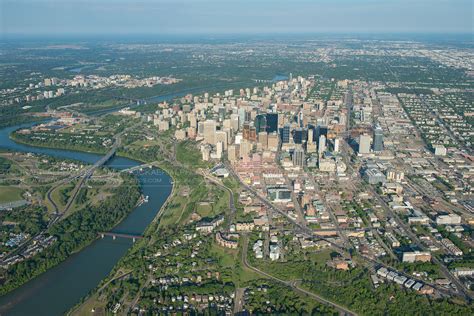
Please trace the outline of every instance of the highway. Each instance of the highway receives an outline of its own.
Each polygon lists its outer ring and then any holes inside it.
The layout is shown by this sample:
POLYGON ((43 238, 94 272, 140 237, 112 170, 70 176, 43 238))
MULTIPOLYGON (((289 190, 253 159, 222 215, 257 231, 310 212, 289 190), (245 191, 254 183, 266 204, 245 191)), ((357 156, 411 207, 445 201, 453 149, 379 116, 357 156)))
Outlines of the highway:
POLYGON ((60 181, 53 187, 47 192, 46 196, 50 203, 53 205, 56 216, 48 223, 48 227, 50 227, 64 216, 70 208, 80 190, 88 178, 92 175, 95 170, 103 165, 115 154, 117 149, 121 143, 120 134, 115 136, 115 142, 111 149, 100 159, 96 163, 90 167, 78 173, 60 181), (52 192, 60 186, 71 181, 80 178, 79 182, 75 185, 72 196, 69 198, 64 210, 60 211, 57 205, 51 196, 52 192))
POLYGON ((40 235, 46 232, 46 230, 59 221, 67 212, 70 208, 81 188, 94 171, 96 169, 108 161, 115 153, 117 149, 120 144, 120 138, 117 134, 115 144, 108 153, 92 166, 78 173, 66 178, 59 181, 52 187, 46 192, 46 197, 53 207, 55 216, 49 221, 46 229, 33 236, 29 238, 13 251, 12 251, 3 258, 6 259, 14 255, 20 251, 27 247, 31 240, 40 235), (72 192, 72 196, 69 198, 64 210, 60 211, 58 206, 54 200, 51 195, 54 190, 63 185, 76 179, 80 177, 80 181, 76 185, 72 192))
POLYGON ((213 177, 209 175, 204 171, 200 172, 200 174, 207 179, 216 185, 223 189, 227 191, 229 195, 229 206, 230 212, 229 216, 228 225, 232 224, 234 222, 236 211, 233 191, 229 188, 213 177))

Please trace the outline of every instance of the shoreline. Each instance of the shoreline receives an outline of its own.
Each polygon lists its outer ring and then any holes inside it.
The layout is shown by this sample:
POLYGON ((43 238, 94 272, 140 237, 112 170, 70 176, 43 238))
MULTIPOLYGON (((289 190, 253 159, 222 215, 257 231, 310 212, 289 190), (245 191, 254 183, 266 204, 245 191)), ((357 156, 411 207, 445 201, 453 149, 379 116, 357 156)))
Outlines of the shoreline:
POLYGON ((104 155, 108 152, 106 151, 98 151, 93 150, 89 151, 85 150, 74 149, 70 147, 50 146, 41 144, 31 143, 27 141, 22 140, 12 135, 19 129, 16 130, 9 134, 9 138, 18 144, 47 149, 54 149, 71 151, 84 153, 100 155, 104 155))
MULTIPOLYGON (((3 297, 11 293, 45 273, 65 262, 72 257, 91 245, 100 238, 97 235, 97 237, 75 250, 63 260, 55 264, 38 274, 6 292, 1 295, 0 297, 3 297)), ((175 191, 174 178, 167 167, 153 166, 161 170, 172 179, 172 190, 162 205, 157 211, 157 213, 149 223, 144 230, 143 233, 145 235, 150 226, 155 223, 162 214, 168 204, 171 197, 174 196, 175 191)), ((100 155, 104 153, 84 151, 85 150, 69 149, 51 146, 41 146, 18 140, 10 133, 9 138, 13 141, 27 146, 50 149, 66 150, 73 152, 79 152, 100 155)), ((136 205, 113 225, 114 226, 107 231, 111 231, 121 223, 136 209, 136 205)), ((141 165, 146 164, 146 162, 136 157, 132 157, 128 155, 116 154, 117 157, 122 157, 138 163, 141 165)), ((141 186, 139 181, 136 181, 141 192, 141 186)), ((119 169, 111 168, 117 171, 121 171, 119 169)), ((114 265, 113 270, 118 262, 118 260, 114 265)), ((18 152, 14 150, 7 150, 13 152, 18 152)), ((134 178, 138 180, 138 177, 134 175, 134 178)), ((128 252, 133 246, 126 251, 128 252)), ((104 279, 98 284, 101 284, 104 279)), ((91 290, 95 292, 95 289, 91 290)))
MULTIPOLYGON (((76 249, 71 252, 67 257, 62 260, 55 262, 49 267, 45 270, 33 275, 32 277, 19 284, 6 292, 1 294, 0 298, 5 296, 11 293, 37 278, 43 274, 72 258, 72 257, 91 245, 100 238, 96 236, 97 237, 85 243, 76 249)), ((135 206, 121 217, 117 222, 112 225, 114 226, 107 231, 110 231, 117 226, 135 210, 135 206)))
MULTIPOLYGON (((172 189, 170 193, 160 208, 158 209, 156 214, 153 219, 143 232, 143 236, 147 236, 152 226, 158 224, 159 219, 163 214, 167 207, 170 201, 175 195, 176 185, 175 186, 176 181, 172 173, 169 169, 162 165, 163 166, 153 166, 162 170, 173 180, 172 189)), ((97 294, 98 290, 106 283, 116 277, 112 274, 117 267, 119 260, 114 266, 107 276, 99 282, 95 288, 91 290, 88 294, 81 298, 77 303, 64 313, 66 315, 71 315, 80 308, 80 306, 94 295, 97 294)), ((118 156, 136 161, 142 164, 146 164, 146 162, 137 158, 132 158, 132 156, 127 155, 123 155, 117 154, 118 156)), ((120 260, 128 254, 133 248, 140 244, 140 242, 133 244, 127 251, 124 255, 120 260)))

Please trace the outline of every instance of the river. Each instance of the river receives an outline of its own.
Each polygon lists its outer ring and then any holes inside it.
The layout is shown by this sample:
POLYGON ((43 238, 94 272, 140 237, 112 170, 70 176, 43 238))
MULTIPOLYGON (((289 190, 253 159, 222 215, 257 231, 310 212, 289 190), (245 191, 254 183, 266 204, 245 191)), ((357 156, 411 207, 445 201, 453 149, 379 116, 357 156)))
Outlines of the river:
MULTIPOLYGON (((0 298, 0 315, 28 315, 43 316, 60 315, 69 309, 98 285, 101 280, 105 278, 120 259, 132 245, 132 241, 127 239, 114 239, 106 237, 95 241, 60 264, 8 294, 0 298)), ((142 234, 146 228, 151 222, 172 191, 172 179, 164 172, 155 168, 135 172, 141 185, 142 193, 149 196, 149 202, 135 208, 113 231, 134 234, 142 234)), ((91 164, 100 159, 100 155, 65 150, 41 148, 16 143, 9 138, 9 134, 14 130, 34 125, 31 123, 0 129, 0 147, 16 151, 43 154, 60 158, 66 158, 78 160, 91 164)), ((113 157, 106 166, 119 170, 141 165, 136 161, 119 157, 113 157)))
MULTIPOLYGON (((112 240, 109 236, 95 241, 90 245, 53 268, 8 294, 0 298, 0 315, 28 315, 43 316, 60 315, 69 309, 98 285, 101 280, 105 278, 120 259, 132 245, 132 241, 123 239, 112 240)), ((172 179, 164 172, 158 169, 147 169, 140 172, 135 172, 141 185, 142 193, 149 196, 149 202, 134 209, 113 231, 134 234, 142 234, 146 228, 151 222, 171 192, 172 188, 172 179)), ((9 138, 9 134, 15 130, 32 126, 36 123, 28 123, 0 129, 0 148, 9 149, 14 151, 38 153, 61 158, 75 159, 92 164, 100 159, 101 155, 65 150, 35 147, 16 143, 9 138)), ((191 88, 174 93, 147 98, 147 102, 160 102, 212 87, 211 86, 191 88)), ((120 170, 140 165, 137 161, 119 157, 114 157, 106 165, 115 169, 120 170)), ((272 80, 273 82, 289 79, 284 75, 276 75, 272 80)), ((108 108, 90 114, 99 115, 116 110, 108 108)), ((211 88, 215 88, 221 85, 215 85, 211 88)))

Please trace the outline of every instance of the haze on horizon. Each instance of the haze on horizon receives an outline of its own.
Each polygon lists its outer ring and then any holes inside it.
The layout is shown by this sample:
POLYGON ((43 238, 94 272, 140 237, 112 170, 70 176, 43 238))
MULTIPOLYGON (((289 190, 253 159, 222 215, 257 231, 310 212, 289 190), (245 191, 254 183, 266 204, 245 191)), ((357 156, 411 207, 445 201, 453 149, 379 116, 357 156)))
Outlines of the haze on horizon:
POLYGON ((294 0, 290 1, 272 0, 225 0, 141 0, 137 1, 117 0, 66 0, 62 1, 46 0, 0 0, 0 36, 19 35, 89 35, 112 34, 120 35, 135 34, 247 34, 270 33, 310 33, 314 32, 333 33, 473 33, 473 3, 469 0, 333 0, 294 0))

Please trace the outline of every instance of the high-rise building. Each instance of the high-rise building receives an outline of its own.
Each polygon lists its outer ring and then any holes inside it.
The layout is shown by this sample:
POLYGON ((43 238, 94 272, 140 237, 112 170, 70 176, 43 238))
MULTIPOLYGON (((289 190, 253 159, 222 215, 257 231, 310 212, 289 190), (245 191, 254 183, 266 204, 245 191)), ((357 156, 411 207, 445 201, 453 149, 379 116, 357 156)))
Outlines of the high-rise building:
POLYGON ((216 157, 217 159, 221 159, 222 157, 223 152, 224 148, 224 143, 221 141, 217 141, 216 146, 216 157))
POLYGON ((342 141, 338 138, 337 137, 334 141, 334 152, 337 153, 340 151, 340 141, 342 141))
POLYGON ((271 133, 273 134, 268 134, 267 138, 268 144, 268 149, 272 151, 277 151, 278 149, 278 137, 277 133, 271 133))
POLYGON ((277 132, 278 130, 278 113, 267 113, 266 116, 266 131, 269 133, 277 132))
POLYGON ((306 143, 307 139, 307 132, 305 129, 301 128, 296 128, 293 132, 293 139, 295 144, 301 144, 306 143))
POLYGON ((326 150, 326 137, 323 135, 322 134, 319 138, 318 147, 318 151, 320 158, 326 150))
POLYGON ((320 136, 323 135, 327 138, 328 134, 328 130, 327 126, 319 125, 316 128, 315 139, 319 140, 320 136))
POLYGON ((237 114, 231 114, 230 118, 231 122, 231 128, 232 128, 234 132, 238 131, 239 127, 239 115, 237 114))
POLYGON ((304 166, 305 156, 304 150, 301 148, 296 148, 293 152, 292 159, 293 165, 296 166, 300 166, 300 167, 304 166))
POLYGON ((316 151, 316 144, 313 139, 314 137, 314 129, 310 128, 308 128, 307 133, 308 133, 306 147, 306 151, 309 153, 315 153, 316 151))
POLYGON ((249 156, 253 148, 253 146, 251 142, 244 140, 240 143, 240 158, 247 157, 249 156))
POLYGON ((359 153, 362 154, 366 154, 370 153, 371 137, 370 135, 362 134, 359 139, 359 153))
POLYGON ((201 146, 202 160, 207 161, 209 161, 212 149, 210 145, 206 144, 202 144, 201 146))
POLYGON ((225 117, 226 111, 225 107, 219 107, 218 112, 219 121, 223 121, 225 117))
POLYGON ((383 131, 382 129, 378 124, 374 130, 373 147, 374 152, 381 152, 383 149, 383 131))
POLYGON ((197 131, 199 136, 203 136, 204 134, 204 122, 200 121, 197 124, 197 131))
POLYGON ((289 126, 288 124, 284 126, 282 130, 282 135, 281 140, 282 138, 282 143, 284 143, 285 144, 290 142, 290 124, 289 126))
POLYGON ((267 127, 267 122, 266 115, 264 114, 260 114, 256 116, 255 123, 256 130, 257 134, 263 131, 266 131, 267 127))
POLYGON ((239 145, 230 145, 228 148, 228 159, 230 162, 234 162, 238 159, 239 155, 239 145))
POLYGON ((226 132, 221 130, 215 132, 215 143, 221 142, 223 146, 223 150, 226 150, 227 148, 228 140, 228 136, 226 132))
POLYGON ((190 123, 190 126, 194 128, 196 128, 198 123, 196 118, 194 114, 188 114, 188 119, 190 123))
POLYGON ((312 144, 314 141, 313 136, 314 138, 313 134, 314 136, 314 130, 312 129, 308 129, 307 145, 308 144, 312 144))
POLYGON ((239 120, 239 127, 241 128, 246 120, 246 112, 244 108, 239 108, 238 112, 239 120))
POLYGON ((208 120, 204 122, 203 130, 204 142, 208 143, 209 144, 215 144, 216 123, 214 120, 213 120, 208 120))
POLYGON ((304 115, 302 111, 301 110, 298 114, 297 123, 298 121, 298 126, 303 127, 304 125, 303 123, 304 115))
POLYGON ((258 134, 258 141, 261 145, 263 149, 267 149, 268 145, 268 136, 267 132, 263 131, 259 133, 258 134))
POLYGON ((249 123, 244 123, 243 128, 243 137, 244 139, 252 142, 256 142, 257 140, 257 135, 256 128, 252 125, 249 123))

